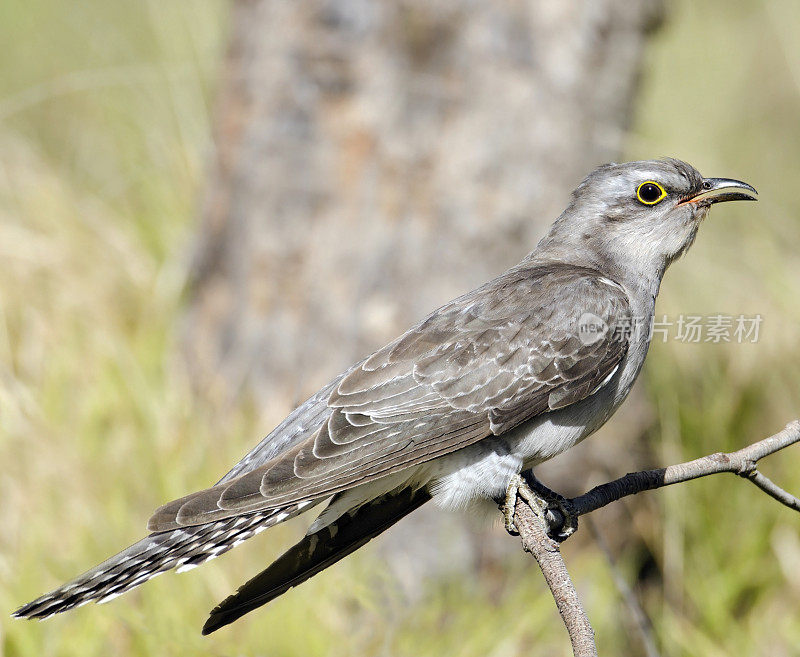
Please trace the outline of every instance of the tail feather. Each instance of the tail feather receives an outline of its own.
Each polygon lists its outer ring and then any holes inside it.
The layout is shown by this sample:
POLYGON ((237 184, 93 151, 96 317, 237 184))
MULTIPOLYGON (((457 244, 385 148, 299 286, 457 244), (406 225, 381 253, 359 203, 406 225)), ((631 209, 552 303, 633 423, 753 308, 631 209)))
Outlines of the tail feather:
POLYGON ((305 537, 281 556, 266 569, 243 585, 237 592, 226 599, 213 609, 201 633, 206 635, 232 622, 249 612, 265 604, 345 557, 391 526, 430 499, 430 494, 424 489, 414 491, 408 488, 377 498, 353 511, 343 515, 329 525, 305 537))
POLYGON ((12 616, 42 619, 93 601, 104 603, 166 571, 177 567, 179 572, 192 568, 220 555, 261 531, 294 516, 310 507, 312 503, 308 502, 290 506, 228 518, 210 523, 151 534, 73 580, 21 607, 14 612, 12 616))

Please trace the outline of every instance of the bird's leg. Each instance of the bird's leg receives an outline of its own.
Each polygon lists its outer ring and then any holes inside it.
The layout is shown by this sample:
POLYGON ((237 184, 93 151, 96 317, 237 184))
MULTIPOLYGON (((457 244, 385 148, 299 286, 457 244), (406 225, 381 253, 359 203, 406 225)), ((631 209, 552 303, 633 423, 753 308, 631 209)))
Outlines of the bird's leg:
POLYGON ((504 516, 505 528, 511 535, 517 535, 518 531, 514 525, 517 497, 521 497, 530 507, 536 515, 543 519, 547 527, 547 533, 553 539, 560 542, 569 537, 577 528, 577 517, 571 510, 568 500, 543 484, 535 477, 531 469, 521 474, 513 476, 508 483, 505 496, 500 505, 504 516))

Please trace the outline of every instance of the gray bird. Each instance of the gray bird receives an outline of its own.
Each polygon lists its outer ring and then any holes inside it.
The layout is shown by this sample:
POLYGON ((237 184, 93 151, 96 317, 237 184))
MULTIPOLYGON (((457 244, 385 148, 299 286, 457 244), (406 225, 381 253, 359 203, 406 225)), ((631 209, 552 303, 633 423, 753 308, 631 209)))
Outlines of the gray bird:
POLYGON ((348 369, 291 413, 214 486, 161 506, 147 523, 150 535, 79 577, 15 611, 18 617, 43 618, 94 600, 104 602, 169 569, 187 570, 223 553, 260 531, 328 501, 304 539, 212 611, 202 633, 209 633, 264 604, 341 559, 430 499, 445 508, 459 508, 480 500, 515 499, 520 473, 563 452, 596 431, 617 409, 631 389, 647 354, 656 297, 666 268, 688 249, 713 202, 757 199, 756 190, 744 182, 721 178, 704 178, 686 162, 668 159, 604 165, 592 172, 573 192, 570 204, 530 255, 494 280, 442 306, 390 344, 348 369))

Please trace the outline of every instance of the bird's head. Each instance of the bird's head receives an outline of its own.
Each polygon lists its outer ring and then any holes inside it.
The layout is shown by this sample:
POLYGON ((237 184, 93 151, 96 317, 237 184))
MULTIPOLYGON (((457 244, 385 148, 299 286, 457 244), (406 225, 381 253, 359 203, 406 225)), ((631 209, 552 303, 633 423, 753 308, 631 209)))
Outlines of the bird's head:
POLYGON ((689 164, 675 159, 662 159, 603 165, 591 173, 574 191, 570 205, 555 223, 536 251, 546 253, 553 251, 560 260, 572 254, 620 280, 627 278, 660 278, 668 265, 686 251, 694 240, 699 226, 712 204, 732 200, 757 200, 757 190, 744 182, 726 178, 705 178, 689 164))

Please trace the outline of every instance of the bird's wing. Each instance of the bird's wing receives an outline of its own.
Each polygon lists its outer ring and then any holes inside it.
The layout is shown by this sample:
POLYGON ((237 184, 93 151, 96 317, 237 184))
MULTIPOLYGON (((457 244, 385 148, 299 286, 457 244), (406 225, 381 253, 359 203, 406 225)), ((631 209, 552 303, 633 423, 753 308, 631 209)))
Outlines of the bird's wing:
POLYGON ((630 310, 624 290, 593 270, 565 264, 519 266, 482 287, 446 305, 342 377, 326 398, 330 412, 315 433, 250 472, 170 503, 156 511, 148 526, 156 532, 323 497, 458 450, 491 434, 500 435, 536 415, 572 404, 592 394, 611 377, 627 350, 626 334, 613 329, 630 320, 630 310), (587 317, 599 332, 590 336, 579 333, 587 317))

